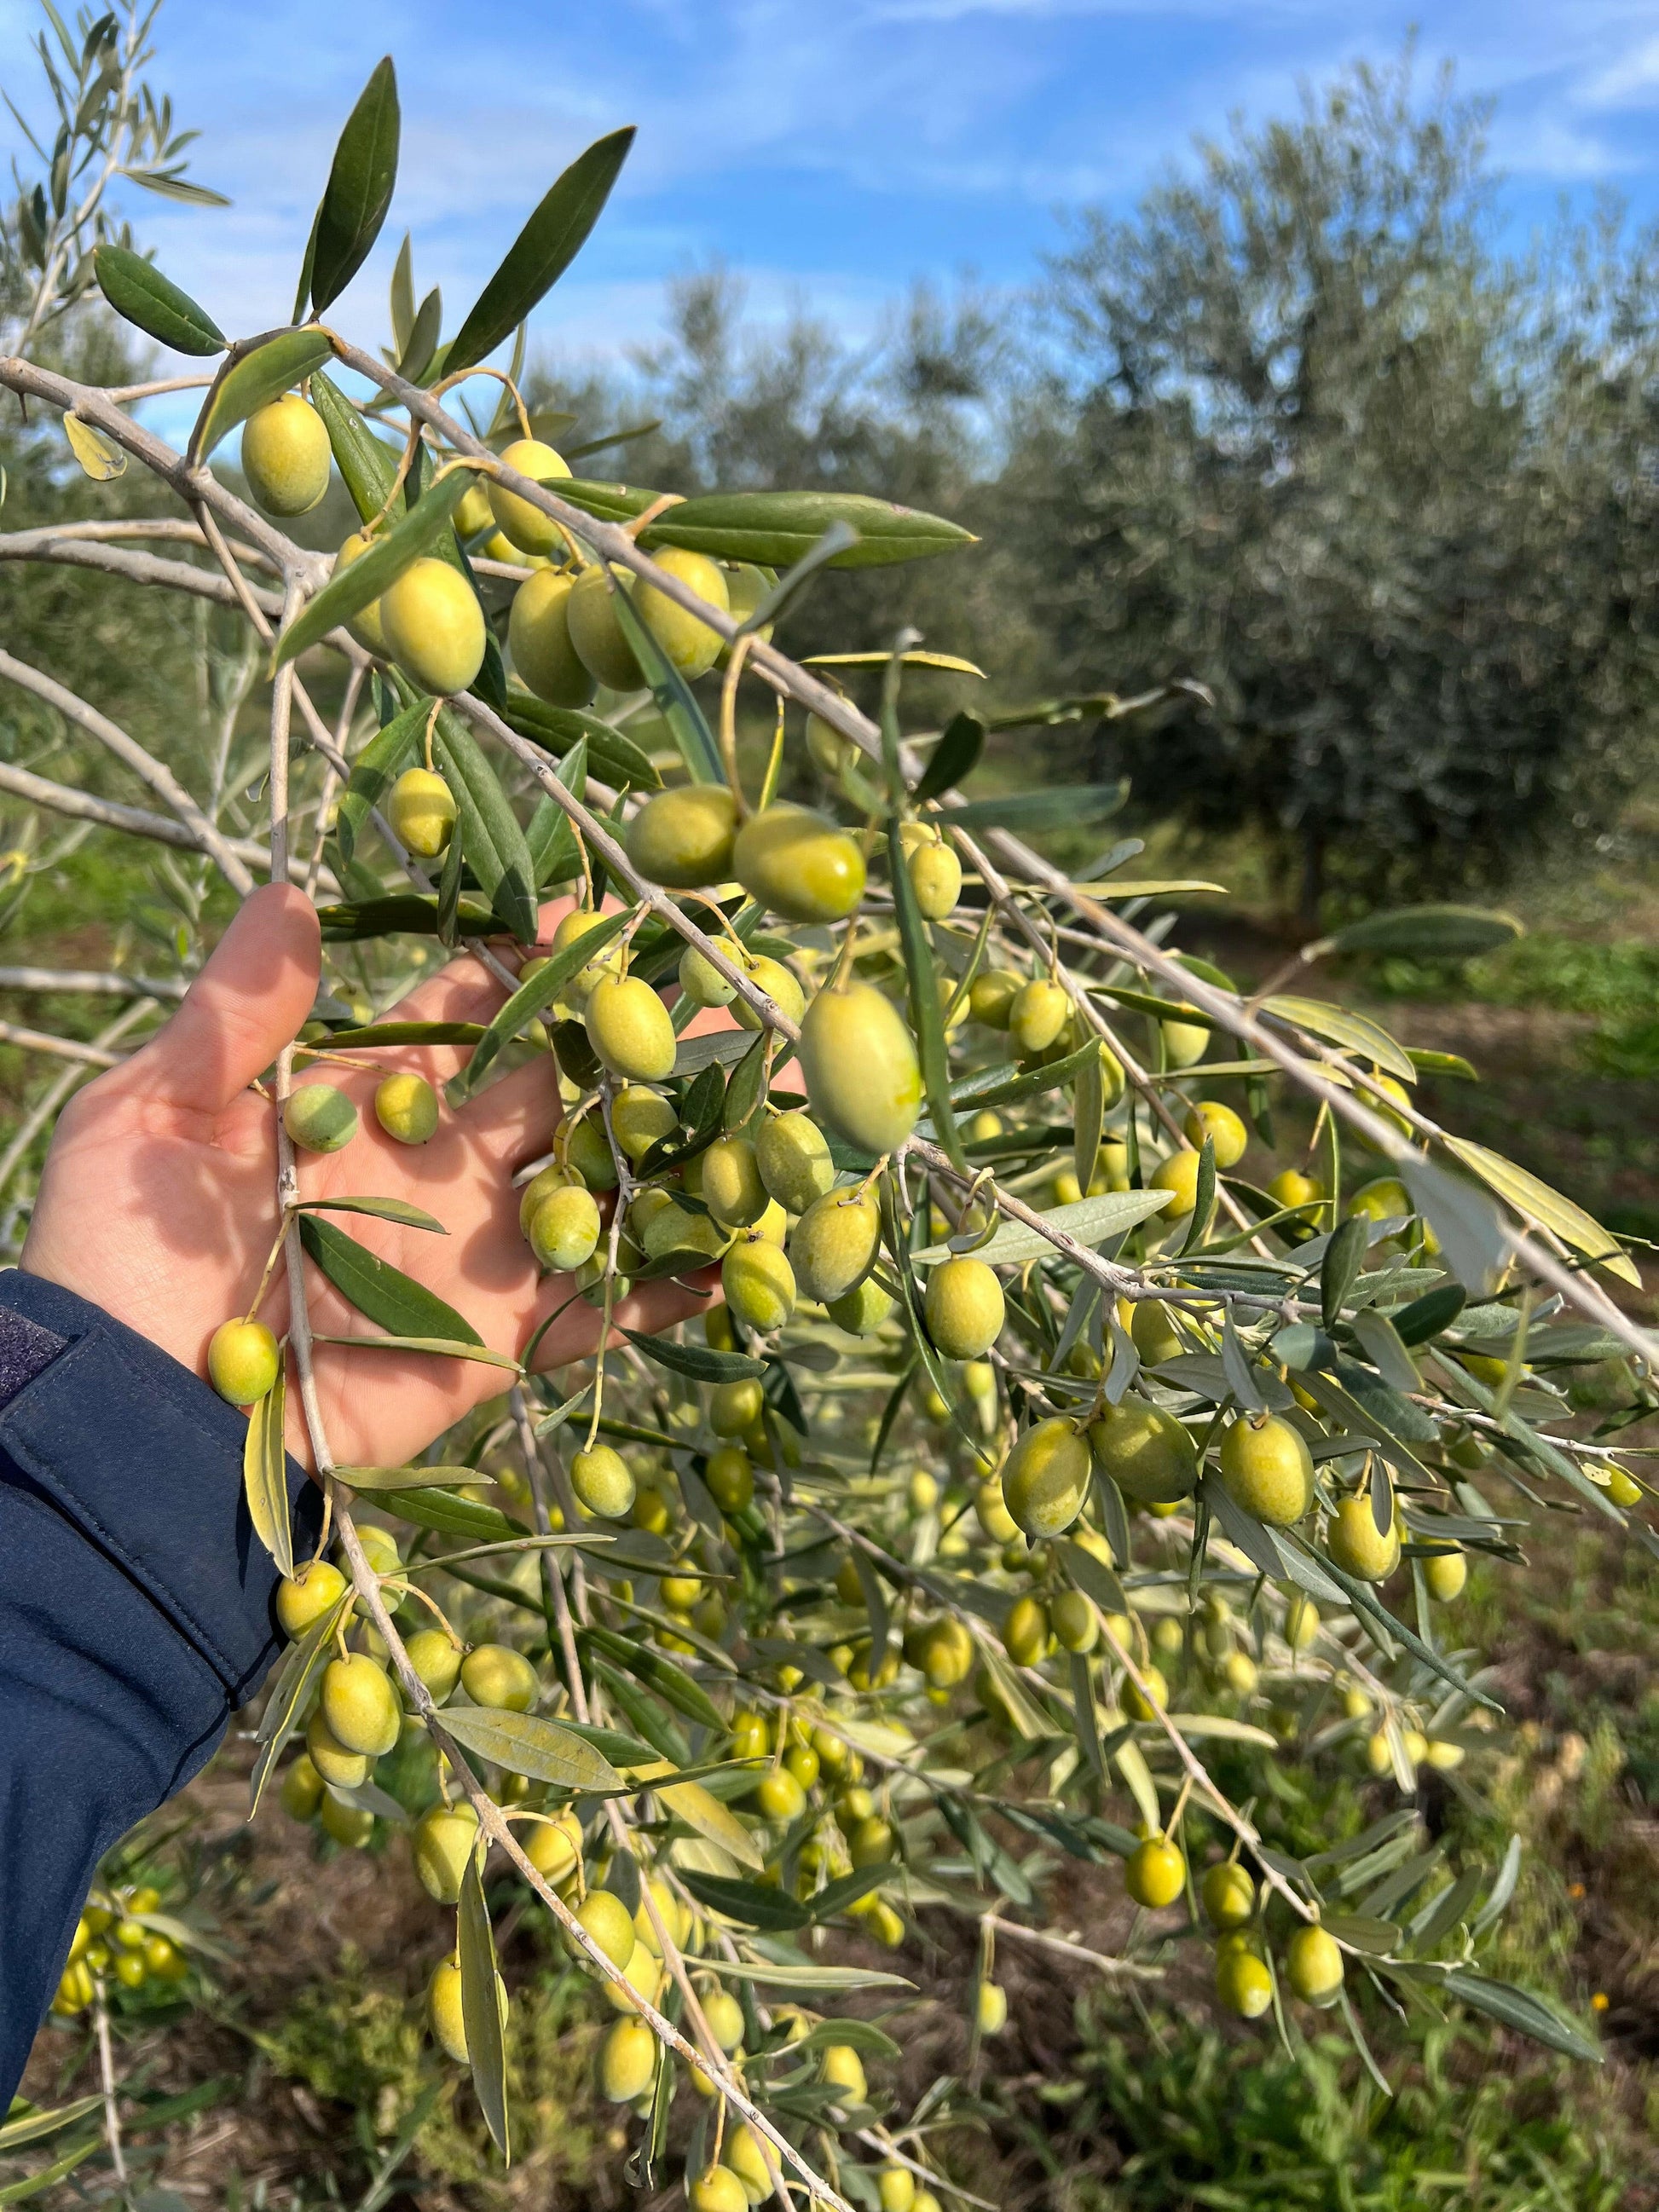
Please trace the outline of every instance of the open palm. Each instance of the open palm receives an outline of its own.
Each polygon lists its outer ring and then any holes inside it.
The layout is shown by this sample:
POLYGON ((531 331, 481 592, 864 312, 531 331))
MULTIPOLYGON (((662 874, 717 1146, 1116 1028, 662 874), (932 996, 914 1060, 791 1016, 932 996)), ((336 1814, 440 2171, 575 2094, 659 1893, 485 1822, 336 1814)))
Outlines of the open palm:
MULTIPOLYGON (((63 1112, 46 1167, 21 1265, 98 1304, 201 1375, 212 1331, 252 1300, 274 1235, 276 1170, 273 1106, 249 1086, 311 1015, 319 975, 319 933, 313 908, 296 890, 271 884, 249 897, 174 1016, 146 1047, 85 1087, 63 1112)), ((301 1199, 368 1195, 408 1200, 443 1223, 444 1237, 359 1216, 335 1217, 359 1242, 456 1307, 493 1350, 519 1356, 545 1317, 573 1295, 568 1277, 540 1278, 519 1228, 514 1170, 547 1151, 562 1111, 552 1061, 545 1056, 492 1084, 418 1148, 400 1145, 380 1130, 371 1103, 380 1073, 413 1069, 440 1086, 463 1061, 465 1048, 389 1052, 374 1073, 331 1066, 321 1071, 359 1106, 360 1133, 337 1154, 300 1156, 301 1199)), ((473 1407, 503 1389, 502 1370, 458 1358, 319 1345, 315 1373, 333 1457, 342 1463, 402 1464, 473 1407)), ((503 1000, 501 987, 476 960, 459 957, 387 1017, 399 1020, 488 1021, 503 1000)), ((617 1310, 619 1321, 635 1328, 659 1329, 708 1304, 708 1285, 648 1285, 617 1310)), ((597 1348, 601 1316, 580 1298, 550 1327, 537 1351, 538 1367, 562 1365, 597 1348)), ((371 1335, 374 1328, 312 1269, 308 1277, 312 1326, 321 1334, 371 1335)), ((288 1293, 279 1269, 261 1314, 280 1336, 287 1326, 288 1293)), ((289 1418, 289 1448, 309 1460, 296 1404, 289 1418)))

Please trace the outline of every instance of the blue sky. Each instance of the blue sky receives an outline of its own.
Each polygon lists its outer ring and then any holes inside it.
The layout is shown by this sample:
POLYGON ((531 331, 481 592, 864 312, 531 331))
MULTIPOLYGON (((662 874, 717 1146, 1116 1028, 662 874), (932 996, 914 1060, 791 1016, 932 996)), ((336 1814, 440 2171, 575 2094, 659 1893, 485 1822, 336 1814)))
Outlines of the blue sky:
MULTIPOLYGON (((1056 210, 1082 199, 1124 204, 1236 110, 1257 119, 1291 105, 1298 77, 1322 77, 1356 56, 1389 58, 1415 17, 1425 71, 1452 58, 1463 88, 1497 96, 1493 145, 1516 233, 1547 219, 1558 195, 1612 183, 1644 215, 1659 210, 1659 0, 1431 0, 1415 9, 1382 0, 587 0, 584 6, 398 0, 371 9, 331 0, 165 0, 154 78, 201 134, 193 173, 234 197, 230 210, 198 213, 134 194, 133 216, 165 269, 236 333, 283 321, 335 135, 371 65, 389 47, 398 66, 405 125, 400 189, 380 249, 335 313, 356 336, 382 337, 390 259, 406 226, 415 232, 417 284, 443 283, 450 330, 547 182, 583 143, 625 120, 641 126, 636 149, 598 233, 538 318, 537 335, 562 356, 612 353, 658 331, 665 279, 718 255, 746 275, 757 313, 778 313, 797 297, 864 331, 909 279, 971 269, 992 285, 1019 285, 1060 235, 1056 210)), ((26 41, 37 19, 33 0, 0 0, 0 81, 39 112, 26 41)))

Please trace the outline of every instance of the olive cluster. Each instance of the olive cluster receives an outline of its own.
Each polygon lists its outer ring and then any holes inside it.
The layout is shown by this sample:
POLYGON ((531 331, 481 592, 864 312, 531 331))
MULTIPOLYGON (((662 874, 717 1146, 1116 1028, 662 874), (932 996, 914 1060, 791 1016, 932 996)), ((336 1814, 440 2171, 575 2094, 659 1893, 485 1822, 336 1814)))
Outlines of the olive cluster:
POLYGON ((184 1948, 153 1921, 163 1905, 161 1892, 151 1884, 95 1890, 78 1917, 69 1954, 50 2008, 55 2017, 70 2019, 93 2005, 101 1988, 111 1985, 132 1993, 149 1985, 174 1988, 187 1978, 191 1967, 184 1948))

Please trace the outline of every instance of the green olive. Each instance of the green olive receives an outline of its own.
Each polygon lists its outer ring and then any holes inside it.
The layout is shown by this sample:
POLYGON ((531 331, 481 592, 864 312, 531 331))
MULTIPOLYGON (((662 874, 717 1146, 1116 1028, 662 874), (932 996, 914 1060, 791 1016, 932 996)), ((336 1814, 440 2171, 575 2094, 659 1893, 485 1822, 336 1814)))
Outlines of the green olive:
POLYGON ((729 981, 696 946, 688 946, 679 963, 678 975, 681 988, 697 1006, 708 1008, 729 1005, 736 994, 736 985, 729 981))
POLYGON ((880 1212, 872 1195, 850 1188, 830 1193, 814 1202, 800 1218, 791 1235, 788 1250, 800 1295, 826 1305, 848 1293, 869 1273, 879 1246, 880 1212))
POLYGON ((572 1488, 580 1504, 590 1512, 603 1519, 622 1519, 632 1510, 637 1492, 635 1477, 628 1464, 613 1447, 599 1443, 574 1456, 570 1469, 572 1488))
POLYGON ((391 1750, 397 1741, 403 1717, 399 1697, 386 1670, 367 1654, 355 1654, 331 1661, 323 1671, 319 1706, 330 1733, 347 1751, 376 1758, 391 1750))
POLYGON ((1125 1886, 1133 1901, 1148 1910, 1168 1908, 1182 1894, 1186 1881, 1186 1862, 1181 1850, 1164 1835, 1146 1837, 1126 1861, 1125 1886))
POLYGON ((1024 987, 1019 977, 1010 971, 994 969, 983 971, 975 977, 969 989, 969 1018, 998 1030, 1008 1030, 1014 1001, 1024 987))
POLYGON ((662 1081, 672 1073, 678 1043, 668 1011, 653 988, 640 979, 605 976, 588 997, 585 1015, 586 1036, 596 1054, 612 1074, 645 1084, 662 1081))
POLYGON ((534 1668, 525 1656, 513 1648, 492 1643, 477 1646, 465 1656, 460 1668, 460 1685, 474 1705, 490 1709, 526 1712, 534 1707, 539 1687, 534 1668))
POLYGON ((1199 1101, 1190 1109, 1185 1119, 1184 1132, 1195 1150, 1200 1149, 1206 1138, 1212 1142, 1215 1166, 1219 1170, 1231 1169, 1242 1159, 1248 1147, 1249 1132, 1243 1120, 1231 1108, 1215 1101, 1199 1101))
MULTIPOLYGON (((647 580, 636 583, 632 604, 668 661, 688 680, 695 680, 713 666, 725 641, 723 635, 647 580)), ((671 547, 653 551, 652 557, 656 565, 690 589, 699 599, 724 613, 730 610, 726 576, 715 562, 699 552, 671 547)))
POLYGON ((828 923, 845 918, 859 904, 866 883, 866 865, 859 841, 816 809, 780 802, 750 817, 737 834, 732 854, 732 872, 757 902, 785 918, 802 923, 828 923))
POLYGON ((1255 1886, 1248 1870, 1232 1860, 1219 1862, 1207 1869, 1200 1885, 1200 1898, 1211 1923, 1220 1931, 1237 1928, 1248 1923, 1255 1911, 1255 1886))
POLYGON ((920 844, 908 856, 908 870, 919 908, 926 919, 940 920, 952 913, 960 897, 963 878, 961 864, 951 847, 941 842, 920 844))
POLYGON ((714 1219, 729 1227, 747 1227, 757 1221, 766 1210, 770 1194, 760 1172, 755 1146, 744 1137, 726 1137, 716 1139, 702 1154, 701 1195, 714 1219))
POLYGON ((457 804, 447 780, 434 772, 413 767, 403 772, 395 783, 386 804, 386 818, 395 836, 413 854, 422 859, 435 858, 448 847, 457 817, 457 804))
POLYGON ((786 1254, 765 1239, 751 1236, 731 1246, 722 1262, 722 1285, 728 1307, 748 1328, 757 1334, 769 1334, 783 1326, 792 1317, 796 1304, 796 1280, 786 1254))
POLYGON ((928 1282, 923 1305, 928 1333, 939 1351, 949 1359, 967 1360, 980 1358, 1002 1332, 1006 1310, 1002 1285, 990 1266, 970 1256, 948 1259, 935 1268, 928 1282))
POLYGON ((1022 1055, 1029 1057, 1046 1050, 1056 1042, 1072 1016, 1072 1001, 1064 989, 1058 984, 1039 977, 1021 985, 1010 1003, 1007 1026, 1012 1041, 1022 1055))
POLYGON ((296 1641, 314 1621, 334 1607, 345 1594, 347 1583, 338 1569, 327 1560, 313 1559, 298 1569, 294 1577, 279 1584, 276 1599, 276 1617, 285 1633, 296 1641))
POLYGON ((1021 1667, 1036 1666, 1045 1656, 1048 1648, 1050 1628, 1048 1609, 1040 1600, 1028 1594, 1016 1600, 1002 1624, 1002 1642, 1010 1656, 1021 1667))
POLYGON ((325 1788, 323 1779, 308 1753, 301 1751, 284 1772, 279 1796, 283 1808, 292 1819, 305 1822, 314 1817, 322 1802, 325 1788))
POLYGON ((790 1111, 766 1120, 755 1140, 754 1153, 757 1170, 768 1194, 790 1212, 801 1213, 831 1188, 836 1171, 828 1144, 818 1127, 804 1113, 790 1111))
MULTIPOLYGON (((564 544, 563 532, 553 520, 520 495, 509 491, 491 478, 486 484, 487 499, 496 525, 519 550, 535 556, 548 556, 564 544)), ((540 441, 526 438, 506 446, 498 458, 505 467, 537 483, 555 483, 572 474, 562 457, 551 447, 540 441)))
POLYGON ((457 569, 432 556, 416 559, 383 593, 379 603, 382 629, 391 653, 422 690, 449 696, 465 690, 477 677, 484 658, 487 633, 483 610, 471 581, 457 569))
POLYGON ((866 1276, 859 1285, 828 1304, 829 1315, 839 1328, 857 1337, 876 1336, 894 1310, 895 1301, 872 1276, 866 1276))
POLYGON ((878 1157, 894 1152, 913 1132, 921 1110, 922 1088, 920 1066, 912 1034, 892 1003, 871 984, 859 982, 820 992, 805 1013, 799 1053, 812 1111, 850 1143, 878 1157))
POLYGON ((1277 1416, 1258 1419, 1245 1416, 1235 1419, 1224 1434, 1218 1455, 1221 1482, 1238 1505, 1270 1526, 1291 1526, 1306 1515, 1314 1495, 1313 1464, 1308 1444, 1298 1431, 1277 1416))
POLYGON ((258 1321, 232 1319, 220 1325, 209 1343, 208 1361, 210 1378, 219 1395, 234 1405, 249 1406, 264 1398, 274 1385, 282 1361, 276 1340, 270 1328, 258 1321))
POLYGON ((755 1492, 752 1465, 746 1452, 736 1446, 721 1446, 709 1453, 704 1470, 704 1482, 717 1505, 726 1514, 737 1513, 750 1504, 755 1492))
MULTIPOLYGON (((380 659, 392 658, 380 619, 380 602, 376 599, 347 618, 344 626, 351 636, 369 653, 380 659)), ((336 557, 333 572, 337 574, 368 551, 373 541, 362 532, 352 532, 343 541, 336 557)))
POLYGON ((1127 1395, 1115 1407, 1109 1407, 1089 1427, 1088 1437, 1096 1461, 1127 1496, 1145 1504, 1170 1504, 1191 1494, 1198 1482, 1199 1468, 1196 1447, 1189 1431, 1171 1413, 1127 1395))
POLYGON ((1257 2019, 1271 2007, 1273 1992, 1272 1977, 1263 1960, 1247 1949, 1234 1949, 1218 1955, 1216 1984, 1218 2002, 1227 2010, 1243 2019, 1257 2019))
MULTIPOLYGON (((771 999, 786 1018, 799 1025, 805 1013, 805 1000, 803 988, 790 968, 767 955, 750 955, 742 963, 746 976, 767 996, 771 999)), ((739 1025, 757 1031, 762 1027, 762 1018, 744 998, 737 997, 732 1003, 732 1012, 739 1025)))
POLYGON ((422 1077, 411 1072, 387 1075, 377 1086, 374 1096, 374 1113, 381 1128, 399 1143, 410 1146, 426 1143, 436 1131, 439 1117, 437 1097, 431 1085, 422 1077))
POLYGON ((1334 2004, 1341 1990, 1345 1975, 1343 1955, 1335 1940, 1317 1923, 1301 1926, 1291 1938, 1286 1953, 1286 1976, 1295 1994, 1304 2002, 1323 2008, 1334 2004))
POLYGON ((633 2104, 650 2089, 656 2077, 658 2044, 656 2035, 641 2018, 628 2017, 618 2020, 608 2030, 600 2046, 598 2075, 600 2094, 606 2100, 617 2104, 633 2104))
POLYGON ((594 678, 578 656, 569 636, 568 606, 574 580, 565 573, 548 568, 532 574, 515 592, 509 614, 508 646, 514 669, 522 682, 537 697, 560 708, 575 708, 586 706, 593 696, 594 678))
POLYGON ((291 1141, 301 1149, 320 1154, 340 1151, 356 1135, 358 1126, 357 1109, 344 1094, 331 1085, 319 1083, 302 1085, 292 1092, 283 1109, 283 1126, 291 1141))
POLYGON ((1086 1495, 1091 1468, 1090 1447, 1069 1419, 1052 1416, 1024 1431, 1010 1455, 1002 1476, 1003 1493, 1010 1516, 1032 1540, 1059 1535, 1076 1520, 1086 1495))
POLYGON ((442 1705, 451 1695, 458 1681, 462 1655, 446 1632, 434 1627, 417 1630, 407 1638, 404 1650, 413 1670, 436 1705, 442 1705))
POLYGON ((641 690, 645 679, 615 613, 613 592, 632 590, 632 576, 619 569, 610 573, 596 566, 585 570, 577 580, 567 607, 568 632, 580 659, 598 683, 617 693, 641 690))
POLYGON ((1396 1570, 1401 1554, 1401 1539, 1391 1520, 1387 1530, 1378 1531, 1368 1487, 1363 1493, 1340 1498, 1326 1534, 1326 1552, 1335 1565, 1357 1579, 1370 1583, 1382 1583, 1396 1570))
POLYGON ((313 1713, 306 1730, 306 1750, 324 1781, 346 1790, 360 1788, 368 1777, 370 1761, 366 1754, 349 1749, 334 1736, 319 1709, 313 1713))
POLYGON ((326 428, 315 410, 297 393, 288 392, 256 410, 243 423, 240 464, 254 502, 270 514, 287 518, 303 514, 319 505, 328 489, 332 452, 326 428))
POLYGON ((466 1868, 476 1849, 478 1838, 478 1818, 471 1805, 439 1805, 416 1822, 410 1838, 416 1875, 429 1895, 442 1905, 456 1904, 466 1868))
POLYGON ((731 876, 736 824, 736 804, 731 793, 724 785, 698 784, 677 787, 653 793, 628 823, 624 838, 628 855, 634 866, 650 881, 675 889, 698 889, 725 881, 731 876))
POLYGON ((550 1190, 539 1202, 529 1219, 528 1239, 538 1264, 550 1271, 570 1273, 578 1268, 596 1251, 603 1227, 596 1202, 587 1189, 575 1184, 550 1190))

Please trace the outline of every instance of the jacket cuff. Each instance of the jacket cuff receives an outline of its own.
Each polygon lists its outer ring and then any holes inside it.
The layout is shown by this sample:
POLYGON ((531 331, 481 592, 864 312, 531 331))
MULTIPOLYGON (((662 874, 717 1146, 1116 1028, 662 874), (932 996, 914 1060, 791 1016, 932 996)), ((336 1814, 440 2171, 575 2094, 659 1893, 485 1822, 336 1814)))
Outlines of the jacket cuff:
MULTIPOLYGON (((13 1268, 0 1273, 0 1447, 87 1538, 146 1594, 218 1677, 233 1707, 250 1696, 274 1660, 281 1640, 271 1612, 278 1571, 253 1531, 243 1492, 242 1462, 247 1421, 185 1366, 96 1306, 45 1279, 13 1268)), ((321 1493, 290 1457, 287 1472, 296 1553, 320 1531, 321 1493)))

